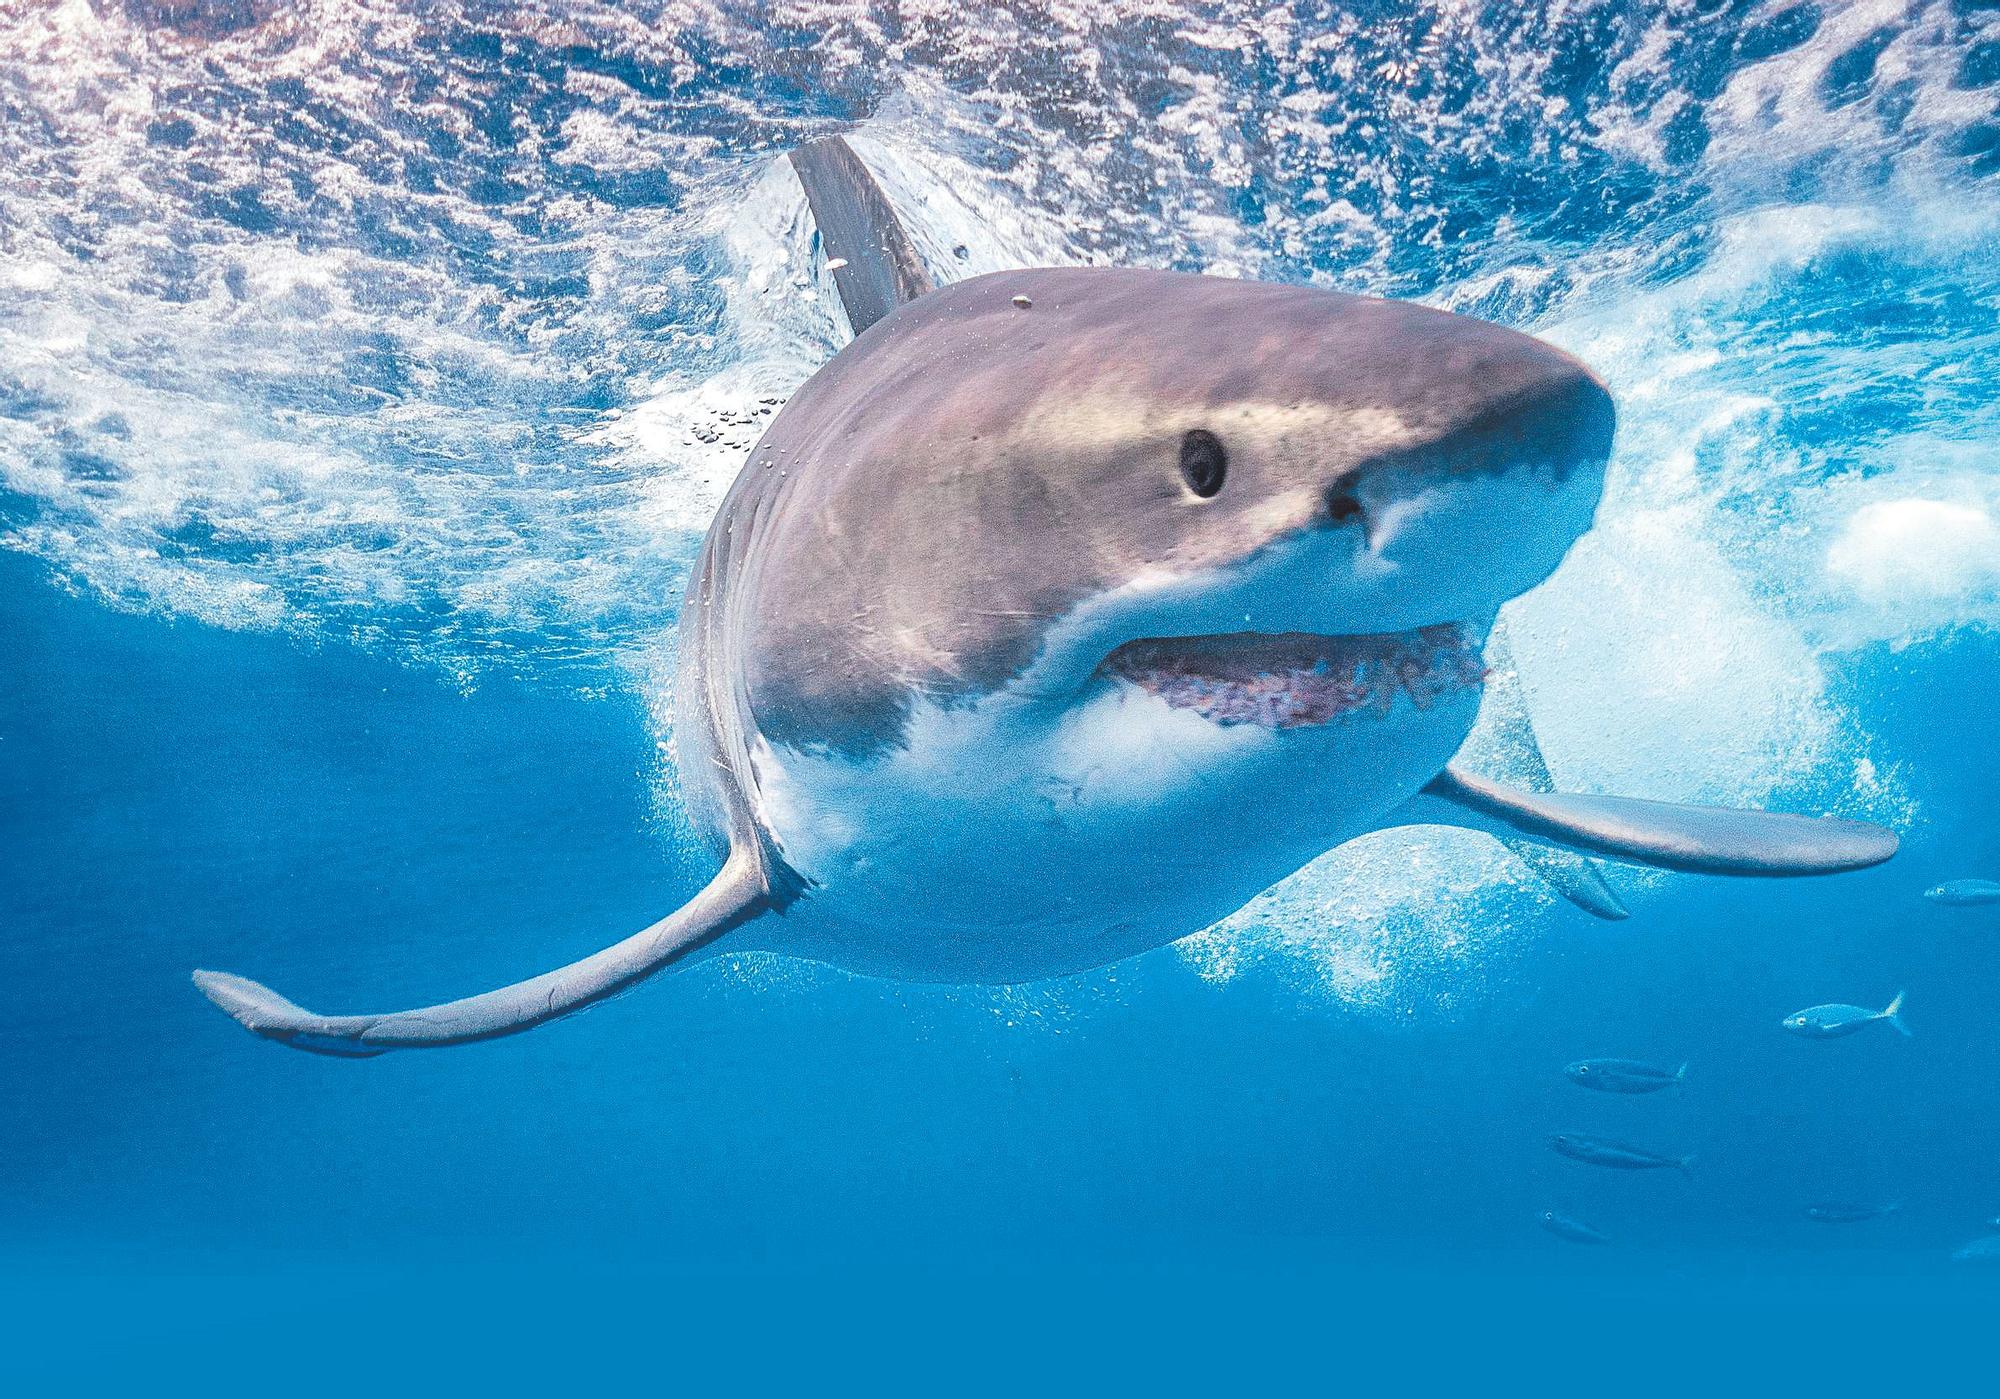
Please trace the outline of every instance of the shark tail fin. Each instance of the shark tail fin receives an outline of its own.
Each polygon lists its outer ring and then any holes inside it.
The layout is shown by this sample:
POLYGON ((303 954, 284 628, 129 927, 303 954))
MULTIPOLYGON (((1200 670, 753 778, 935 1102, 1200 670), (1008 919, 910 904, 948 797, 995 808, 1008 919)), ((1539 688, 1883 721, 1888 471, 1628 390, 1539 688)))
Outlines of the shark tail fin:
POLYGON ((814 139, 790 153, 789 160, 802 185, 852 333, 858 336, 893 310, 933 289, 935 285, 886 194, 844 138, 835 135, 814 139))
POLYGON ((1906 991, 1899 991, 1880 1016, 1905 1037, 1912 1037, 1913 1033, 1902 1018, 1902 1012, 1906 991))

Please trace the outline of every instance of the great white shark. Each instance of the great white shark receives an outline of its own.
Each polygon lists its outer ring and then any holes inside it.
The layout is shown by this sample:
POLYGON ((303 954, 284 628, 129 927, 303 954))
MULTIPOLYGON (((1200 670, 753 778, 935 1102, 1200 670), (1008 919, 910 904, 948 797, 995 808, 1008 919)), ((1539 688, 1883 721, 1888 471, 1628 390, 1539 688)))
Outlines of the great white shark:
MULTIPOLYGON (((1016 983, 1102 966, 1203 929, 1332 847, 1385 826, 1446 822, 1499 835, 1586 908, 1623 914, 1585 856, 1723 875, 1819 875, 1870 866, 1895 852, 1895 836, 1868 823, 1515 789, 1453 763, 1479 712, 1488 638, 1500 606, 1544 580, 1593 522, 1614 437, 1615 406, 1603 383, 1571 356, 1522 333, 1432 308, 1308 287, 1135 269, 1053 268, 1000 272, 936 288, 880 188, 844 140, 830 136, 792 153, 854 338, 796 392, 752 452, 709 529, 683 600, 674 734, 683 789, 720 870, 700 894, 650 927, 571 965, 460 1001, 385 1014, 318 1015, 241 976, 196 971, 199 989, 258 1036, 347 1057, 486 1039, 538 1026, 724 946, 792 954, 868 974, 925 982, 1016 983)), ((1549 786, 1523 713, 1512 719, 1536 788, 1549 786)))

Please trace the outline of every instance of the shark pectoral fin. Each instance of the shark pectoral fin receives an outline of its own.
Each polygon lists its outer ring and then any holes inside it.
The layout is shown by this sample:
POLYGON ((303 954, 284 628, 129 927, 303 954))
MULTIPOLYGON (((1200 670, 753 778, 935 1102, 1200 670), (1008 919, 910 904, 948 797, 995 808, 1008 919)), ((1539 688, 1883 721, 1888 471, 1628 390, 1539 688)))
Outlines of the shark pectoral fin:
POLYGON ((1693 873, 1744 876, 1792 876, 1829 874, 1866 868, 1889 859, 1897 851, 1897 836, 1885 828, 1864 822, 1689 805, 1629 798, 1523 792, 1450 764, 1411 805, 1409 819, 1470 826, 1496 835, 1630 863, 1693 873))
MULTIPOLYGON (((1504 610, 1489 632, 1485 653, 1488 670, 1477 724, 1491 737, 1486 749, 1502 767, 1502 774, 1535 793, 1552 793, 1556 786, 1542 753, 1511 646, 1510 628, 1504 610)), ((1630 916, 1592 859, 1575 851, 1504 834, 1501 843, 1556 893, 1594 917, 1619 921, 1630 916)))
POLYGON ((1501 842, 1536 875, 1562 897, 1593 916, 1610 921, 1622 920, 1630 916, 1629 911, 1611 888, 1591 858, 1564 847, 1542 843, 1519 836, 1505 836, 1501 842))
POLYGON ((712 882, 683 907, 642 931, 570 965, 486 993, 430 1007, 373 1015, 324 1016, 304 1009, 258 983, 226 973, 196 970, 192 979, 199 990, 253 1033, 303 1050, 342 1057, 368 1057, 394 1049, 440 1047, 517 1033, 566 1015, 631 986, 774 907, 758 854, 753 850, 737 850, 712 882))

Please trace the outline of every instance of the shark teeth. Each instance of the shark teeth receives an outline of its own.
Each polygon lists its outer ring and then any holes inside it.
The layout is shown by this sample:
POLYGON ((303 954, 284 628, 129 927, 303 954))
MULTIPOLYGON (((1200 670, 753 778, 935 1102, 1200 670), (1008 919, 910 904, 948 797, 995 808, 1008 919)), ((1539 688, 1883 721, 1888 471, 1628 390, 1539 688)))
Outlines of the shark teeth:
POLYGON ((1479 686, 1486 676, 1479 638, 1471 627, 1448 623, 1395 634, 1327 636, 1305 633, 1237 633, 1192 637, 1143 638, 1118 647, 1101 663, 1100 673, 1127 681, 1176 708, 1189 709, 1220 725, 1249 724, 1275 729, 1325 725, 1355 713, 1389 714, 1400 694, 1419 710, 1428 710, 1447 695, 1479 686))

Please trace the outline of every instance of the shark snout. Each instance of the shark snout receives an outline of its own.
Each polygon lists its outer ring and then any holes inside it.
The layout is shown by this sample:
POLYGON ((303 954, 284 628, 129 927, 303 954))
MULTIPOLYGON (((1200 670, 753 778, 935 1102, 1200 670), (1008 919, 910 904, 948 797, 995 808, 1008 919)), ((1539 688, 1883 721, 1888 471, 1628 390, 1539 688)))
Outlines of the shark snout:
POLYGON ((1344 470, 1327 488, 1327 511, 1336 524, 1366 511, 1370 494, 1380 498, 1391 487, 1404 493, 1447 488, 1455 481, 1487 476, 1515 478, 1523 491, 1532 489, 1538 476, 1548 487, 1559 487, 1573 474, 1582 472, 1586 491, 1598 493, 1612 446, 1616 416, 1612 396, 1600 380, 1583 364, 1531 337, 1480 325, 1479 330, 1506 336, 1513 354, 1479 356, 1449 379, 1430 383, 1411 408, 1389 410, 1411 424, 1408 431, 1344 470))
POLYGON ((1607 388, 1582 363, 1530 337, 1476 323, 1481 348, 1419 391, 1419 405, 1408 414, 1415 429, 1337 472, 1324 486, 1324 527, 1355 533, 1354 576, 1410 603, 1389 608, 1396 624, 1485 615, 1544 580, 1594 521, 1613 441, 1616 411, 1607 388))
POLYGON ((1602 382, 1581 363, 1525 335, 1527 367, 1517 376, 1502 377, 1495 392, 1478 394, 1467 420, 1441 442, 1441 464, 1450 470, 1547 473, 1559 482, 1573 472, 1584 472, 1593 495, 1601 489, 1602 476, 1612 448, 1616 416, 1612 397, 1602 382))

